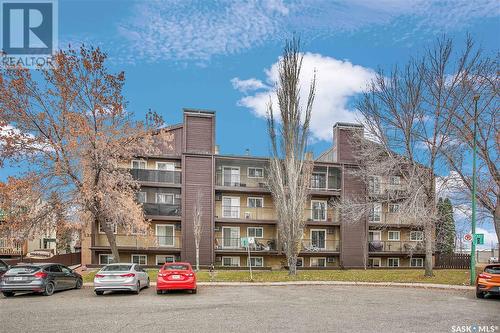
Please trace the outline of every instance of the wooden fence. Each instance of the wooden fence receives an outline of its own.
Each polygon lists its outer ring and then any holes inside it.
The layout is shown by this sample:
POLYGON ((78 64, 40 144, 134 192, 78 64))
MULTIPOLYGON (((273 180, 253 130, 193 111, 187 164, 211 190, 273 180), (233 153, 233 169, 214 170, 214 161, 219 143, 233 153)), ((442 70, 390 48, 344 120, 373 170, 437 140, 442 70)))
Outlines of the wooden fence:
POLYGON ((67 266, 72 266, 81 264, 81 255, 80 251, 75 253, 72 253, 56 255, 50 258, 44 259, 34 259, 27 257, 20 259, 4 260, 10 265, 14 265, 20 262, 27 263, 56 263, 61 264, 67 266))
POLYGON ((470 269, 470 261, 471 257, 470 254, 461 253, 445 254, 435 254, 435 268, 461 269, 470 269))

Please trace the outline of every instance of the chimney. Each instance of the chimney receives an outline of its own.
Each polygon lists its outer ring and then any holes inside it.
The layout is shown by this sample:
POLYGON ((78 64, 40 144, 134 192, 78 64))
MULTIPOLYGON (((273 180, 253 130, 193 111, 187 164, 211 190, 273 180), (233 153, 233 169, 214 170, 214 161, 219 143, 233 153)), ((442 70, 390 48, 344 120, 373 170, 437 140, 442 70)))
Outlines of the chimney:
POLYGON ((354 154, 354 147, 355 143, 353 142, 356 137, 363 134, 364 130, 364 126, 360 124, 352 123, 341 123, 337 122, 333 127, 333 145, 334 159, 336 162, 355 163, 356 161, 354 154))

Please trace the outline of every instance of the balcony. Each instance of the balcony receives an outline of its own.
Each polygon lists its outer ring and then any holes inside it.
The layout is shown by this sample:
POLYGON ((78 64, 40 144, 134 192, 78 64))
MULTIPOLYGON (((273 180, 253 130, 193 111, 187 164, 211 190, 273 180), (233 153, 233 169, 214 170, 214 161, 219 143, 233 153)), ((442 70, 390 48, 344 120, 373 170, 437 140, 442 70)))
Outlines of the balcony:
POLYGON ((369 215, 369 223, 374 225, 372 226, 374 226, 378 224, 382 225, 407 226, 411 225, 418 226, 423 224, 416 219, 415 218, 412 222, 407 219, 404 221, 401 220, 398 213, 393 213, 386 212, 374 217, 369 215))
POLYGON ((150 183, 180 185, 182 180, 181 179, 181 171, 154 170, 146 169, 130 169, 133 178, 141 182, 150 183))
MULTIPOLYGON (((232 252, 237 251, 248 251, 246 247, 242 246, 241 238, 216 238, 214 244, 215 250, 222 251, 232 252)), ((255 244, 250 244, 250 251, 255 252, 268 252, 277 251, 277 244, 275 239, 261 238, 255 238, 255 244)))
POLYGON ((13 244, 15 243, 6 239, 0 239, 0 255, 22 255, 23 253, 23 249, 22 244, 16 243, 17 244, 13 244))
MULTIPOLYGON (((124 249, 136 250, 156 250, 160 249, 169 250, 179 250, 181 247, 181 235, 171 236, 140 235, 115 234, 117 247, 124 249)), ((106 236, 107 235, 99 234, 95 236, 96 242, 94 248, 105 248, 109 247, 109 243, 106 236)))
MULTIPOLYGON (((216 206, 216 219, 223 221, 230 221, 232 220, 240 222, 247 221, 270 221, 277 222, 277 213, 275 207, 268 207, 252 208, 236 206, 216 206)), ((304 209, 303 219, 309 224, 320 224, 318 225, 339 223, 339 217, 333 208, 328 208, 326 209, 304 209)))
POLYGON ((232 174, 228 175, 220 171, 216 173, 216 186, 228 188, 233 189, 238 189, 243 192, 251 191, 249 189, 257 190, 260 192, 269 192, 265 178, 253 178, 246 175, 232 174))
POLYGON ((143 203, 143 208, 146 215, 155 216, 163 216, 176 217, 180 217, 182 212, 181 209, 181 205, 179 204, 169 204, 149 203, 143 203))
POLYGON ((340 252, 340 248, 341 242, 340 240, 310 239, 303 239, 302 242, 301 253, 312 253, 335 252, 340 252))
POLYGON ((369 241, 368 248, 369 252, 386 253, 420 253, 425 252, 424 243, 420 241, 369 241))

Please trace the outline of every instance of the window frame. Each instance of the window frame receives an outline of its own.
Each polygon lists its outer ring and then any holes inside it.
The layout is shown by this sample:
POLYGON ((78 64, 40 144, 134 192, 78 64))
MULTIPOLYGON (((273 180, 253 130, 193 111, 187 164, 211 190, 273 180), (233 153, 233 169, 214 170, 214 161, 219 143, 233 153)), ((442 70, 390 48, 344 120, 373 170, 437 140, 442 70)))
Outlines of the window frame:
POLYGON ((419 257, 415 258, 411 258, 410 261, 410 267, 424 267, 424 259, 419 257), (420 264, 422 265, 413 265, 413 260, 417 260, 422 263, 420 264))
POLYGON ((155 164, 155 168, 156 170, 165 171, 175 171, 175 163, 173 162, 160 161, 156 161, 155 164), (163 164, 170 165, 172 166, 172 170, 166 169, 159 169, 158 166, 159 164, 163 164))
POLYGON ((387 267, 393 268, 400 267, 401 267, 400 264, 400 258, 394 257, 390 257, 388 258, 387 259, 387 267), (397 266, 391 266, 390 264, 390 260, 397 260, 397 266))
POLYGON ((170 247, 172 248, 176 246, 175 233, 175 225, 173 224, 155 224, 155 236, 157 241, 159 240, 158 237, 163 237, 158 235, 158 227, 160 226, 171 227, 173 232, 172 233, 172 245, 162 245, 158 243, 158 247, 170 247))
MULTIPOLYGON (((101 231, 101 225, 99 221, 98 226, 98 233, 101 234, 105 234, 105 232, 103 231, 101 231)), ((115 234, 116 236, 117 232, 117 226, 118 225, 114 224, 114 229, 113 234, 115 234)))
POLYGON ((327 249, 327 233, 328 235, 327 229, 310 229, 310 242, 311 242, 310 246, 313 246, 312 241, 313 243, 313 238, 312 236, 313 232, 324 232, 325 237, 324 238, 324 247, 318 247, 315 245, 318 249, 325 250, 327 249))
POLYGON ((131 263, 135 264, 136 265, 147 265, 148 263, 148 256, 145 254, 131 254, 131 263), (139 262, 134 262, 134 256, 142 257, 145 258, 144 264, 141 263, 139 258, 139 262))
POLYGON ((237 256, 222 256, 221 261, 221 265, 224 267, 241 267, 241 257, 237 256), (231 258, 231 261, 236 258, 238 258, 238 264, 236 265, 225 265, 224 263, 224 259, 226 258, 231 258))
POLYGON ((264 208, 264 197, 247 197, 247 208, 264 208), (251 198, 253 200, 260 200, 261 202, 261 207, 252 207, 250 206, 250 202, 251 198))
POLYGON ((155 192, 155 202, 156 204, 160 204, 173 205, 175 201, 175 195, 174 193, 164 192, 155 192), (163 195, 172 197, 172 203, 159 202, 158 199, 159 195, 163 195))
MULTIPOLYGON (((238 182, 238 186, 241 186, 241 168, 238 166, 222 166, 222 186, 226 186, 225 183, 225 174, 224 170, 227 169, 237 169, 238 171, 238 178, 239 178, 238 182)), ((230 185, 228 185, 234 187, 237 185, 233 184, 234 182, 230 181, 230 185)), ((232 173, 231 174, 232 176, 232 173)))
POLYGON ((327 221, 328 203, 328 201, 326 200, 311 200, 310 205, 311 212, 310 216, 312 221, 327 221), (314 203, 323 203, 325 208, 324 209, 324 219, 314 219, 314 207, 313 209, 314 203))
POLYGON ((373 202, 372 205, 372 210, 370 215, 369 213, 369 222, 374 223, 381 223, 382 217, 382 203, 378 202, 373 202), (378 220, 375 220, 375 211, 376 211, 375 207, 380 207, 379 211, 378 220))
POLYGON ((158 264, 158 259, 159 257, 162 258, 166 259, 168 257, 172 258, 174 260, 170 262, 175 262, 176 256, 174 255, 155 255, 155 262, 157 266, 161 266, 168 262, 169 263, 171 263, 165 260, 163 264, 158 264))
POLYGON ((368 241, 371 242, 382 242, 382 234, 381 230, 369 230, 368 233, 368 241), (379 239, 377 240, 369 240, 370 236, 370 233, 374 234, 378 234, 379 235, 379 239))
POLYGON ((260 167, 247 167, 247 177, 249 178, 256 179, 260 179, 264 178, 264 168, 260 167), (250 169, 257 170, 261 170, 262 176, 251 176, 250 173, 250 169))
POLYGON ((388 206, 388 212, 392 214, 396 214, 399 213, 400 209, 400 204, 398 203, 389 203, 388 206), (392 212, 391 207, 397 207, 397 210, 393 211, 392 212))
POLYGON ((401 185, 401 177, 399 176, 390 176, 389 183, 392 186, 396 186, 401 185), (394 179, 397 179, 397 182, 393 182, 394 179))
POLYGON ((131 162, 131 169, 136 170, 146 170, 147 168, 147 160, 141 159, 132 159, 131 162), (144 168, 135 168, 133 167, 134 163, 135 162, 144 163, 144 168))
POLYGON ((263 239, 264 237, 264 228, 262 227, 256 227, 250 226, 252 227, 247 227, 247 237, 252 237, 260 239, 263 239), (249 234, 250 229, 256 229, 254 230, 260 229, 261 231, 261 236, 250 236, 250 232, 249 234))
POLYGON ((372 266, 368 265, 373 268, 378 268, 382 267, 382 264, 381 257, 369 257, 368 260, 373 260, 371 261, 378 260, 378 266, 370 265, 372 266))
POLYGON ((304 267, 304 257, 297 257, 296 267, 304 267), (299 261, 299 260, 301 261, 301 265, 297 265, 297 264, 299 261))
POLYGON ((417 230, 411 230, 410 233, 409 237, 410 241, 414 241, 421 242, 424 240, 424 235, 423 231, 417 230), (412 234, 414 234, 415 233, 419 234, 421 235, 421 239, 412 239, 412 234))
POLYGON ((381 194, 381 178, 382 177, 373 175, 374 176, 369 176, 368 184, 369 194, 381 194), (376 182, 378 186, 378 190, 376 192, 375 189, 375 184, 376 182), (373 179, 373 190, 371 189, 372 185, 371 183, 373 179))
POLYGON ((387 241, 401 241, 401 232, 398 230, 388 230, 387 233, 387 241), (397 239, 392 239, 391 240, 390 235, 394 233, 398 235, 397 239))
POLYGON ((311 184, 310 188, 314 190, 315 189, 324 189, 328 187, 328 173, 323 171, 313 171, 311 174, 311 184), (313 187, 313 181, 312 176, 315 175, 321 175, 325 177, 325 187, 313 187))
POLYGON ((311 256, 313 257, 310 257, 309 267, 327 267, 327 258, 325 257, 317 257, 311 256), (312 265, 312 261, 313 259, 318 260, 322 259, 323 261, 324 259, 324 266, 320 266, 318 265, 314 266, 312 265))
MULTIPOLYGON (((223 249, 239 249, 241 246, 241 227, 237 226, 222 226, 221 232, 222 246, 223 249), (224 229, 237 229, 238 231, 238 244, 235 246, 229 245, 231 246, 226 246, 225 244, 224 229)), ((229 238, 231 239, 230 243, 231 243, 233 238, 229 238)), ((230 234, 232 233, 231 231, 230 234)))
POLYGON ((240 218, 241 210, 241 197, 237 196, 222 196, 221 206, 222 212, 222 217, 225 218, 236 218, 236 219, 240 218), (230 216, 226 216, 225 214, 224 207, 225 207, 224 203, 224 199, 229 199, 227 198, 231 199, 231 206, 229 206, 231 210, 231 212, 230 216), (235 207, 239 208, 237 210, 237 217, 233 217, 233 208, 237 208, 235 207), (238 206, 233 206, 232 203, 235 198, 239 199, 238 200, 238 206))
POLYGON ((113 263, 109 261, 109 258, 108 261, 105 263, 103 263, 101 259, 102 256, 112 257, 112 253, 106 254, 107 253, 103 253, 99 254, 99 264, 102 265, 107 265, 113 263))
POLYGON ((137 193, 139 194, 137 197, 139 203, 147 203, 147 192, 145 191, 138 191, 137 193), (139 196, 140 194, 144 194, 144 201, 140 201, 139 198, 139 196))
POLYGON ((251 259, 259 259, 261 260, 261 264, 260 266, 256 265, 251 265, 251 267, 265 267, 264 264, 264 257, 262 256, 249 256, 251 257, 247 257, 247 264, 249 267, 251 263, 251 259))

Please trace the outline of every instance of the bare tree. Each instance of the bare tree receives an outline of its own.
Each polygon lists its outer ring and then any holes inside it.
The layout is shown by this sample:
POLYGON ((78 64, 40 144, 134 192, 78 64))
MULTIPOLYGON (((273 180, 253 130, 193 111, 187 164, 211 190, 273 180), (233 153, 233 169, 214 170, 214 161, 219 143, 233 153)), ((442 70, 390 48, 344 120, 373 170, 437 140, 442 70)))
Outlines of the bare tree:
POLYGON ((383 71, 379 71, 368 90, 357 103, 357 109, 360 113, 366 129, 374 142, 366 142, 360 145, 360 159, 365 176, 374 175, 389 177, 393 175, 401 176, 403 189, 387 193, 392 199, 400 202, 400 213, 405 219, 421 225, 424 231, 425 251, 425 276, 432 276, 432 265, 434 230, 437 218, 435 174, 446 167, 446 162, 442 155, 444 148, 452 138, 452 120, 449 110, 455 110, 460 106, 459 89, 464 79, 468 77, 477 64, 478 55, 474 52, 472 41, 468 40, 462 53, 458 55, 453 52, 452 40, 442 38, 437 40, 436 44, 427 50, 421 59, 413 59, 401 70, 396 66, 387 76, 383 71), (447 73, 456 73, 452 77, 447 73))
POLYGON ((297 258, 300 249, 304 231, 303 211, 309 196, 310 179, 312 171, 312 161, 307 160, 306 151, 309 132, 309 126, 315 91, 315 77, 311 83, 305 109, 302 107, 299 95, 300 91, 299 79, 303 57, 300 52, 300 40, 294 39, 286 42, 283 54, 279 63, 279 79, 276 90, 279 111, 277 115, 271 102, 268 106, 268 130, 271 142, 271 158, 267 175, 268 185, 273 197, 277 212, 279 236, 286 256, 290 275, 295 275, 297 258), (279 115, 279 121, 275 117, 279 115))
POLYGON ((18 67, 3 67, 0 72, 0 157, 22 165, 29 170, 35 170, 40 177, 44 192, 56 191, 65 202, 65 207, 72 207, 86 225, 99 225, 106 235, 115 261, 120 260, 114 229, 120 227, 128 233, 148 230, 149 226, 144 217, 141 205, 136 202, 135 195, 140 186, 127 169, 120 167, 120 162, 138 156, 146 156, 154 149, 152 131, 161 125, 161 118, 151 112, 146 123, 132 120, 133 114, 125 109, 126 104, 122 95, 122 88, 125 81, 124 73, 111 74, 106 67, 106 55, 98 49, 82 47, 79 51, 71 50, 58 52, 49 68, 41 69, 34 76, 30 70, 18 67))
POLYGON ((202 208, 203 194, 201 190, 198 190, 193 206, 193 231, 195 243, 196 270, 199 271, 199 250, 202 232, 202 208))

